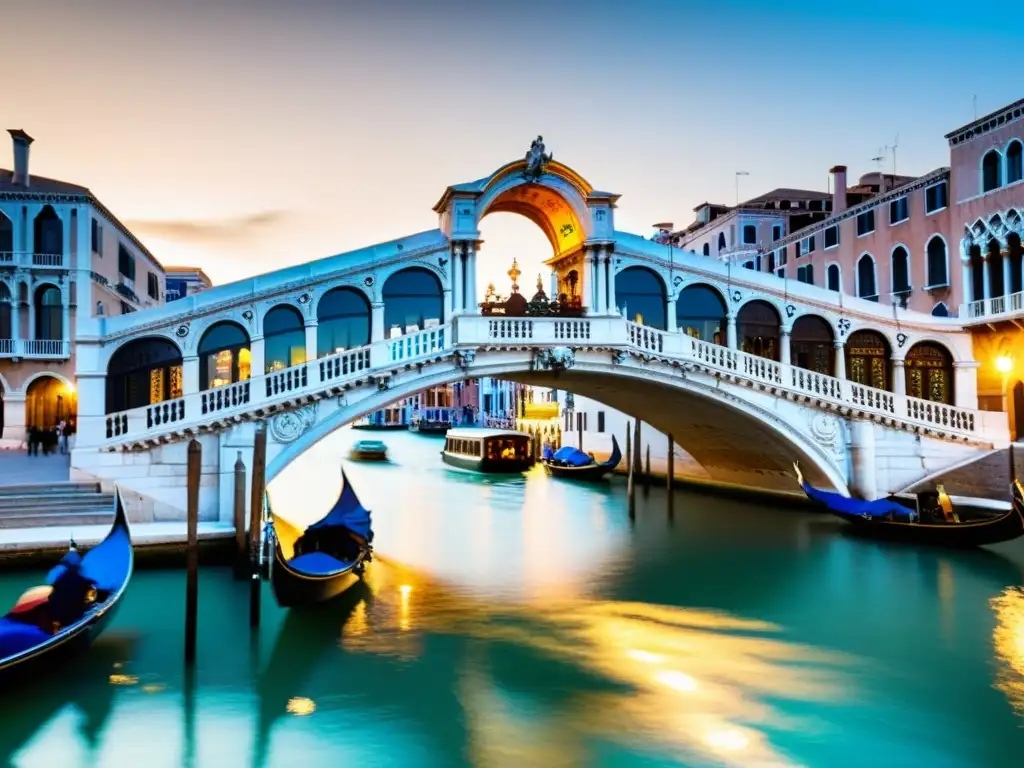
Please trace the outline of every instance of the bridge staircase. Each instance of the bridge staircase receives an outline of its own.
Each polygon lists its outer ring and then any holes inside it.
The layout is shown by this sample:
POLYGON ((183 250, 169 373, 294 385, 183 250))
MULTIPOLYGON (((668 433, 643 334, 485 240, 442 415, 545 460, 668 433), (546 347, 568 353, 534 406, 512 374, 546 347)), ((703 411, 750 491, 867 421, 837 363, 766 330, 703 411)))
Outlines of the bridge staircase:
POLYGON ((54 526, 82 527, 95 525, 110 524, 113 519, 113 493, 101 493, 99 483, 64 482, 39 484, 9 485, 0 487, 0 529, 24 529, 54 526))

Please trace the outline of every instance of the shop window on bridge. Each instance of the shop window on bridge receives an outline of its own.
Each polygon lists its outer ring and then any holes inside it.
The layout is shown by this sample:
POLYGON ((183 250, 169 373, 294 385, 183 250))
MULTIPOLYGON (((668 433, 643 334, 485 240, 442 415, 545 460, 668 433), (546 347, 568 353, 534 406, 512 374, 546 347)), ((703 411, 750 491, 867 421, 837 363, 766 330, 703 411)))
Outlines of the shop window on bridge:
POLYGON ((740 342, 740 348, 744 352, 772 360, 779 360, 779 341, 780 317, 776 309, 766 301, 756 300, 744 304, 737 316, 737 332, 740 342))
POLYGON ((249 379, 251 375, 251 363, 250 340, 246 331, 238 324, 227 320, 213 325, 203 335, 198 346, 200 372, 200 388, 204 390, 227 385, 249 379))
POLYGON ((4 283, 0 282, 0 340, 5 340, 13 338, 12 333, 12 326, 13 302, 9 287, 4 283))
POLYGON ((8 253, 13 252, 13 225, 10 219, 0 210, 0 253, 8 253))
POLYGON ((318 328, 317 333, 317 356, 322 357, 371 344, 371 307, 369 301, 361 291, 347 287, 339 287, 328 291, 320 300, 317 307, 318 328))
POLYGON ((861 330, 851 334, 846 344, 846 367, 849 380, 855 383, 889 391, 890 346, 887 340, 880 333, 869 330, 861 330))
MULTIPOLYGON (((1011 184, 1020 181, 1024 178, 1024 144, 1019 140, 1013 140, 1007 148, 1006 159, 1007 170, 1006 177, 1007 184, 1011 184)), ((0 250, 3 250, 2 245, 0 245, 0 250)))
POLYGON ((61 421, 68 421, 74 431, 77 414, 77 395, 74 388, 52 376, 41 376, 30 383, 26 391, 25 410, 25 428, 46 431, 55 429, 61 421))
POLYGON ((106 412, 110 414, 182 397, 183 393, 183 373, 181 352, 175 343, 166 338, 148 337, 128 342, 114 352, 107 367, 106 386, 106 412))
POLYGON ((44 285, 37 289, 35 297, 35 325, 36 339, 43 340, 63 340, 62 303, 60 290, 53 285, 44 285))
MULTIPOLYGON (((63 223, 52 207, 47 204, 35 218, 33 227, 34 241, 34 253, 40 255, 58 256, 63 254, 63 223)), ((52 265, 60 266, 60 261, 51 259, 43 262, 52 265)))
POLYGON ((292 306, 282 305, 270 309, 264 317, 263 326, 265 365, 264 373, 273 373, 305 362, 306 356, 304 321, 300 312, 292 306))
POLYGON ((927 286, 931 288, 948 286, 949 282, 947 271, 947 252, 945 240, 938 235, 934 235, 928 242, 926 247, 927 277, 927 286))
POLYGON ((798 367, 826 375, 834 375, 834 336, 832 328, 827 321, 817 315, 804 315, 797 319, 793 326, 790 339, 792 364, 798 367))
POLYGON ((919 342, 908 351, 905 361, 904 370, 906 378, 906 392, 908 396, 945 404, 954 404, 954 385, 952 356, 946 348, 934 342, 919 342))
POLYGON ((441 283, 433 272, 419 267, 411 267, 396 272, 385 281, 382 291, 382 295, 385 306, 384 318, 385 336, 389 338, 440 324, 444 315, 444 298, 441 283))
POLYGON ((727 323, 725 302, 719 293, 713 288, 703 285, 690 285, 681 292, 676 303, 676 313, 677 327, 685 334, 696 339, 720 345, 724 344, 724 330, 727 323))
POLYGON ((645 267, 629 267, 615 274, 615 291, 616 301, 624 317, 630 321, 663 330, 667 329, 666 318, 666 289, 660 275, 645 267))

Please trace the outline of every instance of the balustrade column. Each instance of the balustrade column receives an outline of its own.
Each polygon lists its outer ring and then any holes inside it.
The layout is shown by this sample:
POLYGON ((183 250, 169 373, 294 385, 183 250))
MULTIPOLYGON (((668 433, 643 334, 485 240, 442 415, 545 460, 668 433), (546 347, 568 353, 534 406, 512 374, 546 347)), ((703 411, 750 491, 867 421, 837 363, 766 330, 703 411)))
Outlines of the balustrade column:
POLYGON ((895 395, 906 395, 905 361, 901 359, 892 359, 892 390, 895 395))
POLYGON ((305 320, 305 359, 308 361, 316 360, 319 354, 318 345, 318 320, 314 318, 305 320))
POLYGON ((667 301, 667 308, 666 325, 668 332, 675 332, 678 330, 677 321, 677 308, 678 294, 674 294, 669 297, 667 301))
POLYGON ((964 304, 969 304, 977 298, 974 295, 973 272, 969 261, 962 261, 962 284, 963 300, 964 304))
POLYGON ((615 283, 615 276, 613 251, 609 250, 605 259, 607 265, 608 295, 609 310, 613 313, 618 314, 615 283))
POLYGON ((389 336, 390 329, 384 329, 385 315, 385 304, 382 302, 374 302, 372 305, 371 328, 371 342, 381 341, 389 336))
POLYGON ((787 365, 791 364, 791 329, 787 328, 782 328, 780 331, 780 362, 787 365))
POLYGON ((253 378, 264 375, 266 366, 265 357, 265 342, 263 336, 255 336, 251 338, 250 349, 250 377, 253 378))
POLYGON ((734 350, 738 349, 736 318, 735 314, 729 314, 727 317, 727 348, 734 350))
POLYGON ((187 356, 183 358, 182 382, 182 391, 183 395, 193 394, 199 391, 199 357, 195 355, 191 356, 187 356))
POLYGON ((845 380, 847 376, 846 372, 845 357, 845 342, 836 340, 834 343, 834 377, 841 380, 845 380))

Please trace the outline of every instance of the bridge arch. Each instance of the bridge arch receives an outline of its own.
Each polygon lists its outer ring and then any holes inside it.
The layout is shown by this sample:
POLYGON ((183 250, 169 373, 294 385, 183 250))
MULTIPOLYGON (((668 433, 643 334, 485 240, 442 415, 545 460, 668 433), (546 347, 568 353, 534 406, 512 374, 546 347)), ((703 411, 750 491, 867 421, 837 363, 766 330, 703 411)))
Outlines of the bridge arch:
POLYGON ((268 310, 263 316, 261 325, 264 341, 264 370, 255 373, 271 373, 304 362, 306 358, 305 337, 305 320, 303 314, 295 305, 288 303, 279 303, 268 310))
POLYGON ((656 270, 646 266, 634 265, 618 271, 614 276, 616 301, 619 307, 624 307, 629 320, 663 330, 667 330, 667 288, 663 276, 656 270))
POLYGON ((758 356, 776 361, 780 360, 780 345, 782 322, 782 315, 775 303, 761 298, 747 300, 738 308, 736 321, 738 345, 741 350, 758 356))
POLYGON ((209 326, 200 338, 197 345, 197 352, 199 359, 199 389, 206 390, 251 378, 251 339, 247 330, 240 324, 231 320, 221 320, 209 326))
POLYGON ((726 336, 728 305, 724 293, 716 286, 708 282, 694 281, 682 288, 676 299, 676 326, 683 333, 698 339, 724 346, 727 340, 726 336))
POLYGON ((152 404, 155 392, 159 391, 160 402, 182 396, 182 351, 176 342, 162 335, 151 335, 131 340, 114 350, 106 366, 106 414, 113 413, 152 404))
POLYGON ((385 338, 389 337, 396 326, 403 335, 410 326, 422 331, 428 322, 435 321, 439 324, 445 320, 445 301, 443 284, 434 272, 421 266, 407 266, 390 274, 381 286, 381 295, 384 306, 383 330, 385 338))
POLYGON ((316 305, 317 333, 317 357, 321 357, 348 349, 352 349, 370 344, 372 336, 372 316, 371 303, 365 292, 357 287, 344 285, 331 288, 321 296, 316 305))

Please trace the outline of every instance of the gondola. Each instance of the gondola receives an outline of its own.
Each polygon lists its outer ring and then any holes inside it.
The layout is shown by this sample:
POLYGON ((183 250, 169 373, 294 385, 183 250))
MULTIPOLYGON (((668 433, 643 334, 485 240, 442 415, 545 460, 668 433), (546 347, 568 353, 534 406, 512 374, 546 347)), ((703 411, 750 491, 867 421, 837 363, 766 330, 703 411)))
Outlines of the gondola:
POLYGON ((989 545, 1013 540, 1024 534, 1024 490, 1016 478, 1012 481, 1011 508, 1005 512, 968 505, 958 505, 955 510, 949 498, 941 487, 936 491, 922 492, 911 500, 893 496, 869 501, 847 497, 835 492, 816 489, 804 480, 798 464, 794 463, 797 479, 806 495, 834 515, 850 523, 858 533, 873 538, 952 548, 967 548, 989 545))
POLYGON ((373 532, 370 512, 363 507, 342 470, 342 490, 331 510, 320 520, 301 531, 269 511, 271 525, 267 527, 273 543, 274 555, 270 570, 270 579, 276 600, 283 608, 324 602, 342 594, 360 578, 367 563, 372 559, 373 532))
POLYGON ((564 446, 557 451, 549 458, 542 459, 543 464, 548 473, 555 477, 594 482, 600 481, 615 470, 622 458, 616 438, 612 435, 612 452, 610 457, 607 461, 600 463, 596 462, 591 456, 573 447, 564 446))
POLYGON ((57 661, 87 649, 112 619, 129 583, 133 571, 134 557, 129 528, 120 491, 115 491, 115 519, 108 535, 81 557, 73 541, 68 553, 48 574, 44 585, 28 590, 9 613, 0 618, 0 680, 5 686, 10 679, 33 676, 46 671, 57 661), (81 578, 72 577, 69 572, 75 569, 81 578))

